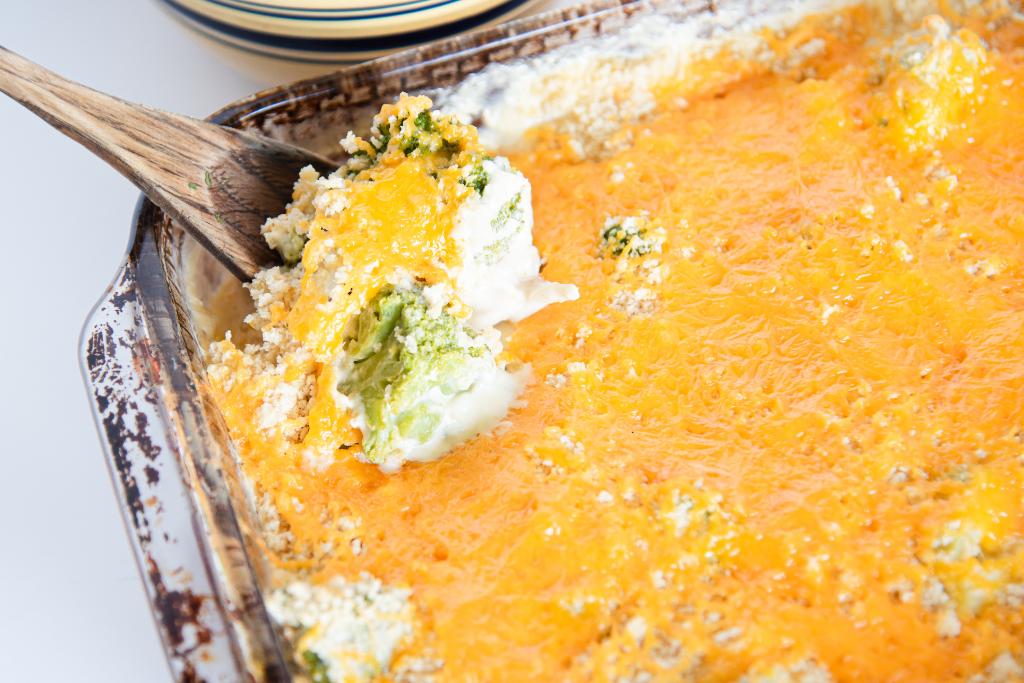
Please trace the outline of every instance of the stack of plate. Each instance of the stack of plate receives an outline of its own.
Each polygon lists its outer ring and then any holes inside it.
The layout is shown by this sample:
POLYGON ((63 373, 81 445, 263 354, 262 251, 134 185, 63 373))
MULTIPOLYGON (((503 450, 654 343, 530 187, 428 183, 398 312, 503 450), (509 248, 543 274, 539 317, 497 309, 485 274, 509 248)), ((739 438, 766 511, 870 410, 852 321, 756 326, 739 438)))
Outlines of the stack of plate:
POLYGON ((335 64, 366 60, 400 49, 476 28, 494 24, 522 11, 539 0, 162 0, 185 22, 214 40, 245 50, 296 61, 323 64, 335 64))

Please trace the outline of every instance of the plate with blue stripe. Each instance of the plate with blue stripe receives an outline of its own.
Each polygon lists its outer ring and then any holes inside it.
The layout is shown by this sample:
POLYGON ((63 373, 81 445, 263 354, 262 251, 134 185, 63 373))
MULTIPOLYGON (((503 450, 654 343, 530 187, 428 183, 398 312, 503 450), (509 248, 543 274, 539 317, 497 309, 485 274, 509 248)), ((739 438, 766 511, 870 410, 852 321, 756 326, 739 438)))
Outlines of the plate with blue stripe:
POLYGON ((215 41, 251 52, 298 62, 329 64, 341 64, 361 61, 466 31, 496 24, 520 13, 542 0, 161 0, 181 21, 215 41))

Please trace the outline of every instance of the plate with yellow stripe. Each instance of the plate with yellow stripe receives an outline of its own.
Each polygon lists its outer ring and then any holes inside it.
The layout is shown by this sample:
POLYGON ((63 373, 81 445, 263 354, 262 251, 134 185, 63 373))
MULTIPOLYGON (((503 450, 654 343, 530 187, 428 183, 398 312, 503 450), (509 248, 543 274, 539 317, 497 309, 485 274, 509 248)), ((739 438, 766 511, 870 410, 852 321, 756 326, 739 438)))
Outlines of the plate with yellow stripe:
POLYGON ((251 52, 301 62, 327 64, 337 64, 361 61, 458 33, 498 23, 524 11, 541 0, 161 0, 177 17, 193 28, 216 41, 251 52))

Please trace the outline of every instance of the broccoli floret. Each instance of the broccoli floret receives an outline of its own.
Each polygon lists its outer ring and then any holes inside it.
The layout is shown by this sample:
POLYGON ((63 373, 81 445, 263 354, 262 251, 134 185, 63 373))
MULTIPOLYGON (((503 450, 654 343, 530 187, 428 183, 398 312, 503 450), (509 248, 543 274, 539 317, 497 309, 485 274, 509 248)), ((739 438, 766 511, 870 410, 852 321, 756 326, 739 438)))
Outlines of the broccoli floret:
POLYGON ((601 247, 602 251, 616 257, 623 255, 630 257, 642 256, 654 252, 660 252, 664 240, 663 231, 651 229, 646 218, 627 217, 623 218, 608 218, 601 232, 601 247))
POLYGON ((311 650, 305 650, 302 654, 302 658, 312 683, 332 683, 328 671, 327 665, 316 653, 311 650))
POLYGON ((379 135, 379 140, 375 144, 372 140, 371 143, 377 153, 383 153, 387 148, 390 142, 392 135, 390 129, 387 124, 380 124, 377 128, 379 135))
POLYGON ((403 141, 401 148, 403 153, 407 156, 412 155, 420 146, 419 136, 414 135, 403 141))
POLYGON ((446 139, 441 140, 441 150, 445 155, 453 156, 462 150, 462 145, 457 141, 446 139))
POLYGON ((430 114, 428 111, 422 111, 415 117, 414 122, 417 128, 426 132, 432 132, 434 129, 434 124, 430 114))
POLYGON ((412 135, 403 140, 400 146, 401 152, 407 156, 412 156, 417 153, 422 156, 433 154, 441 154, 449 157, 458 153, 461 148, 458 143, 442 138, 438 132, 425 132, 412 135))
POLYGON ((521 192, 514 195, 511 199, 501 206, 490 222, 490 227, 497 237, 492 242, 483 247, 476 257, 479 262, 488 265, 493 265, 505 257, 509 250, 511 244, 519 235, 524 225, 521 209, 522 195, 521 192))
POLYGON ((517 214, 522 197, 522 193, 518 193, 502 206, 491 221, 491 228, 496 231, 501 231, 516 214, 517 214))
POLYGON ((387 288, 378 294, 357 318, 354 335, 346 344, 347 362, 338 390, 353 399, 362 418, 364 458, 378 465, 434 438, 442 426, 445 407, 453 396, 469 390, 481 375, 495 368, 493 358, 480 340, 457 319, 445 312, 431 313, 421 291, 387 288))
POLYGON ((284 262, 288 265, 294 265, 300 261, 307 239, 304 235, 300 235, 296 233, 291 233, 279 244, 276 247, 284 262))
POLYGON ((451 121, 438 123, 433 118, 429 111, 422 111, 412 119, 413 126, 411 130, 400 122, 396 125, 401 134, 399 148, 404 155, 428 157, 437 155, 436 159, 444 159, 445 164, 450 163, 453 157, 461 151, 461 145, 457 141, 447 138, 444 134, 454 132, 451 121))
POLYGON ((459 179, 460 183, 475 190, 479 196, 483 195, 489 180, 489 178, 481 160, 472 165, 465 175, 459 179))
POLYGON ((445 169, 454 165, 464 165, 465 159, 456 159, 465 151, 476 147, 477 141, 475 129, 459 120, 456 116, 440 114, 429 109, 430 103, 427 98, 402 96, 395 105, 385 105, 373 119, 369 136, 365 139, 350 133, 341 143, 349 156, 345 168, 345 175, 357 180, 364 171, 371 171, 387 158, 400 161, 400 157, 415 157, 425 159, 432 170, 445 169))

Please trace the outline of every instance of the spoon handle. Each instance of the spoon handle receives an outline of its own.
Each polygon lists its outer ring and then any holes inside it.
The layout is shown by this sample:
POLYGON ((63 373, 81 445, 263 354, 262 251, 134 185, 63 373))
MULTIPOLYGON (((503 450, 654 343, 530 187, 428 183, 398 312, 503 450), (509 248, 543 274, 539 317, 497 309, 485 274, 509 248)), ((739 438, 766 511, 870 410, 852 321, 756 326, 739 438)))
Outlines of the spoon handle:
POLYGON ((266 217, 282 212, 300 168, 311 162, 323 169, 331 164, 298 148, 258 136, 121 100, 68 80, 0 46, 0 89, 68 136, 81 143, 134 183, 156 204, 206 246, 240 278, 250 279, 260 268, 278 262, 278 258, 261 237, 259 227, 266 217))
POLYGON ((136 183, 142 178, 132 177, 136 170, 128 153, 137 141, 126 137, 126 127, 131 125, 134 112, 128 103, 68 80, 0 46, 0 90, 19 102, 66 135, 82 144, 136 183))

